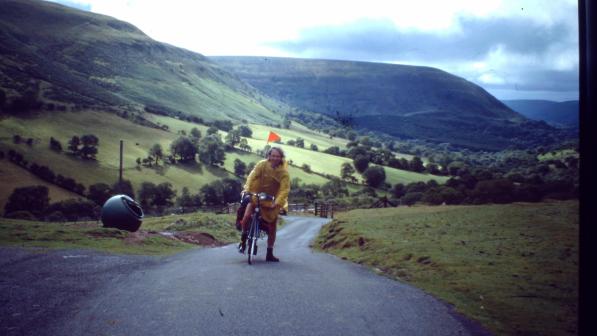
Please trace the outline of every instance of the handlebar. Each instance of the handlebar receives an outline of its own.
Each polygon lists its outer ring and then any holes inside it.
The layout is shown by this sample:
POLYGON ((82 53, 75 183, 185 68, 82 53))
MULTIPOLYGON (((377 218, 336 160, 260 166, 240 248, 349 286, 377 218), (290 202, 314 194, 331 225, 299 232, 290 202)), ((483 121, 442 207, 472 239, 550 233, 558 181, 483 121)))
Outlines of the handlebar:
POLYGON ((243 191, 241 194, 241 201, 246 195, 253 196, 257 196, 260 201, 270 201, 274 202, 275 200, 275 196, 270 195, 264 192, 256 193, 252 193, 247 191, 243 191))

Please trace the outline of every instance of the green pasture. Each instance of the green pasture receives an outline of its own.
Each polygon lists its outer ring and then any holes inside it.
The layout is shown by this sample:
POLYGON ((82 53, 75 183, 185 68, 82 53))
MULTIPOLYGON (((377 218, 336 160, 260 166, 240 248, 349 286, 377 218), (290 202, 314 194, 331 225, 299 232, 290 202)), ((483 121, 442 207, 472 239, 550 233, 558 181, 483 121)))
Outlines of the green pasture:
POLYGON ((169 150, 170 143, 179 136, 173 133, 141 126, 108 113, 86 111, 79 113, 49 113, 36 118, 22 119, 11 117, 4 119, 0 125, 0 150, 7 152, 10 148, 21 152, 29 162, 48 166, 57 174, 73 178, 87 187, 92 184, 100 182, 111 184, 118 180, 119 155, 120 140, 124 140, 124 178, 131 181, 137 191, 141 183, 147 181, 155 183, 170 182, 178 190, 185 186, 195 190, 215 179, 232 176, 224 170, 199 164, 160 165, 156 168, 137 167, 136 159, 146 157, 150 147, 157 143, 161 144, 165 151, 169 150), (84 160, 65 153, 68 142, 73 135, 80 136, 84 134, 94 134, 100 139, 97 160, 84 160), (12 137, 15 133, 24 138, 33 137, 36 143, 31 147, 25 144, 13 144, 12 137), (50 136, 62 142, 63 152, 59 153, 49 150, 50 136))
POLYGON ((542 161, 553 160, 563 160, 568 157, 572 157, 579 158, 579 153, 572 149, 562 149, 564 150, 552 151, 548 152, 544 154, 538 156, 538 160, 542 161))
POLYGON ((81 196, 44 181, 26 170, 4 159, 0 161, 0 214, 4 213, 4 208, 12 192, 16 188, 25 187, 35 185, 42 185, 48 187, 50 202, 56 202, 68 199, 77 198, 81 196))
POLYGON ((555 201, 540 203, 518 203, 503 205, 457 206, 422 206, 379 209, 354 210, 344 213, 337 213, 335 219, 323 228, 316 242, 316 248, 370 267, 377 272, 412 284, 454 305, 457 310, 481 323, 497 335, 577 335, 578 291, 578 263, 579 201, 555 201))

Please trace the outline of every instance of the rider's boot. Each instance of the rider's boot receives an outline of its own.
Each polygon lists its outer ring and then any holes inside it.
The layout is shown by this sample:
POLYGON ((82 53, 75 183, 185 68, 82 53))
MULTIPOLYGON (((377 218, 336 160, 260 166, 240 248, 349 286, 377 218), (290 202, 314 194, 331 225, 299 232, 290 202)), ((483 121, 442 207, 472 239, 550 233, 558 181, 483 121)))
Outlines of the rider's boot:
POLYGON ((279 259, 274 256, 273 253, 273 248, 269 248, 268 246, 267 250, 266 261, 271 262, 279 262, 279 259))
POLYGON ((239 253, 243 254, 245 253, 246 243, 247 238, 248 234, 246 231, 243 231, 241 235, 241 242, 239 245, 238 250, 239 248, 239 253))

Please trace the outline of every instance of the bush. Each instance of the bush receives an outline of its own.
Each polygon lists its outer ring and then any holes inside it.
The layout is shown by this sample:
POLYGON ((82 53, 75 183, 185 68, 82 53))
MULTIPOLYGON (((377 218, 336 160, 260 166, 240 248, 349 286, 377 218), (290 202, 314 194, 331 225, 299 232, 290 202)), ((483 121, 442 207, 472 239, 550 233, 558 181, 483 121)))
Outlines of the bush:
POLYGON ((63 214, 64 218, 69 221, 74 221, 86 219, 91 218, 98 218, 101 208, 93 202, 89 200, 85 199, 70 199, 62 201, 56 203, 52 203, 47 209, 46 213, 50 214, 50 215, 56 212, 59 212, 63 214))
POLYGON ((49 189, 45 186, 30 186, 13 189, 14 190, 5 206, 5 213, 10 213, 18 211, 27 211, 36 215, 44 212, 49 203, 49 189))
POLYGON ((375 166, 367 168, 364 172, 363 175, 365 177, 367 185, 368 185, 375 188, 380 186, 381 185, 385 182, 386 176, 385 171, 383 167, 375 166))
POLYGON ((477 183, 471 195, 474 200, 474 203, 479 204, 491 202, 494 203, 508 203, 513 201, 512 195, 514 191, 514 185, 512 181, 505 179, 499 179, 497 180, 493 180, 481 181, 477 183))
POLYGON ((64 222, 66 221, 66 217, 64 215, 61 211, 54 211, 47 216, 46 216, 45 220, 49 222, 64 222))
POLYGON ((421 192, 408 192, 406 195, 401 198, 401 204, 409 206, 414 205, 414 204, 422 199, 424 194, 421 192))
POLYGON ((443 203, 444 202, 443 198, 441 194, 437 188, 431 188, 424 193, 422 199, 421 197, 421 201, 427 203, 431 205, 439 205, 443 203))
POLYGON ((31 212, 23 210, 19 210, 21 211, 16 211, 8 213, 4 216, 5 218, 16 219, 26 220, 30 220, 32 221, 37 220, 36 216, 31 213, 31 212))

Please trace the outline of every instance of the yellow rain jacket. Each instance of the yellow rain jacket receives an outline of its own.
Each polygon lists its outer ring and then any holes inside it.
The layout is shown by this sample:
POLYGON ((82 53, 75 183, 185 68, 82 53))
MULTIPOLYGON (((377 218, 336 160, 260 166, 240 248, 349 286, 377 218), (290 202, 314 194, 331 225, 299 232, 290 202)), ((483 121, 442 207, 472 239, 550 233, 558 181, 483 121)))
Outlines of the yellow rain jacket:
MULTIPOLYGON (((267 160, 263 160, 258 162, 247 178, 244 190, 254 193, 264 192, 275 197, 275 203, 279 208, 269 208, 272 203, 268 201, 261 203, 266 206, 261 208, 261 215, 264 220, 271 223, 276 222, 280 208, 287 209, 288 205, 287 201, 290 188, 290 180, 286 161, 283 161, 275 170, 267 160)), ((254 199, 252 201, 254 205, 257 201, 254 199)))

